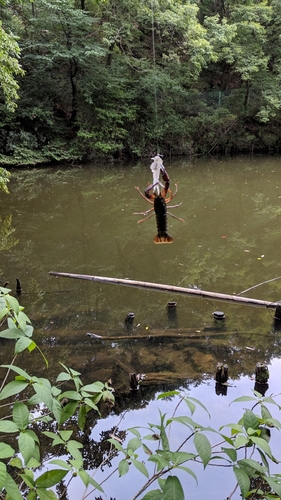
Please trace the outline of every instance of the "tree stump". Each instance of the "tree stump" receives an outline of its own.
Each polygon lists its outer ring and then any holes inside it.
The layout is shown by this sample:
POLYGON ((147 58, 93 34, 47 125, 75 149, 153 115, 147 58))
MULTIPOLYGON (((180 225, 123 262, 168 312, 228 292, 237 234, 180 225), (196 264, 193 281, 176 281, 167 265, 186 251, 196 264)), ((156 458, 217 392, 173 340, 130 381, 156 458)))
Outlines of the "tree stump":
POLYGON ((169 303, 168 301, 166 308, 167 312, 167 316, 169 325, 169 328, 177 328, 178 324, 177 319, 177 310, 176 308, 178 303, 170 301, 169 303))
POLYGON ((228 379, 228 365, 222 363, 218 363, 216 369, 216 373, 215 378, 216 382, 220 383, 221 384, 226 383, 228 379))
POLYGON ((216 395, 221 396, 219 395, 223 396, 226 396, 227 394, 227 385, 223 385, 220 383, 216 382, 215 387, 215 391, 216 395))
POLYGON ((17 295, 20 295, 22 291, 22 287, 19 279, 17 277, 16 279, 16 291, 17 295))
POLYGON ((269 384, 267 383, 263 383, 255 382, 254 390, 259 393, 263 396, 265 396, 265 394, 269 387, 269 384))
POLYGON ((135 391, 139 389, 139 377, 134 373, 130 373, 129 376, 130 386, 130 390, 135 391))
POLYGON ((255 380, 260 384, 265 384, 268 382, 269 376, 269 371, 267 365, 266 365, 263 363, 257 363, 256 365, 255 376, 255 380))
POLYGON ((131 312, 129 313, 128 313, 125 319, 125 325, 127 329, 127 330, 131 330, 132 329, 135 316, 135 313, 131 312))

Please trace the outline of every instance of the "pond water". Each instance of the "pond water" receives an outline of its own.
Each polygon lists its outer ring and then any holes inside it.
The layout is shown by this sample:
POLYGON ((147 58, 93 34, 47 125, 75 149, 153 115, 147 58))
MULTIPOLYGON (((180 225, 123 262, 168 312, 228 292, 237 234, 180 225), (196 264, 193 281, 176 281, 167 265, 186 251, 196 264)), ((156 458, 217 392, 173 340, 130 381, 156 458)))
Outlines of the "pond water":
MULTIPOLYGON (((108 284, 49 276, 50 271, 130 279, 251 297, 274 302, 281 298, 280 254, 281 236, 279 228, 281 212, 280 158, 240 157, 225 159, 163 161, 171 179, 171 190, 178 182, 178 192, 171 205, 182 203, 180 207, 171 209, 171 213, 185 220, 181 222, 168 215, 168 231, 175 241, 169 245, 155 245, 153 239, 156 234, 155 216, 138 225, 141 216, 133 212, 144 212, 151 207, 134 188, 138 186, 143 190, 152 179, 149 161, 135 164, 109 164, 21 170, 13 170, 9 196, 0 193, 1 225, 0 279, 14 289, 18 277, 23 289, 19 299, 35 328, 35 339, 48 359, 50 368, 42 367, 41 356, 32 355, 32 373, 43 372, 53 381, 60 370, 59 361, 79 371, 84 382, 111 379, 118 399, 118 405, 105 420, 98 422, 104 429, 113 427, 110 419, 118 419, 122 412, 152 412, 155 407, 155 397, 160 391, 181 387, 191 391, 200 390, 202 402, 208 399, 203 388, 211 385, 212 403, 215 409, 218 400, 212 385, 217 362, 228 363, 230 377, 239 386, 254 373, 257 361, 272 364, 279 361, 281 349, 280 335, 274 324, 274 309, 260 308, 108 284), (130 372, 146 374, 147 380, 136 399, 131 397, 129 389, 130 372), (213 313, 219 309, 226 315, 223 321, 215 320, 213 313), (130 311, 136 315, 131 325, 125 324, 125 318, 130 311), (167 309, 167 301, 176 301, 177 306, 172 312, 167 309), (87 333, 99 334, 102 338, 89 337, 87 333)), ((0 363, 7 362, 8 348, 3 342, 0 363)), ((21 366, 31 372, 31 361, 24 356, 21 360, 21 366)), ((129 499, 117 490, 109 492, 119 500, 129 499)), ((215 492, 208 500, 218 499, 215 492)), ((202 498, 194 494, 189 498, 202 498)))

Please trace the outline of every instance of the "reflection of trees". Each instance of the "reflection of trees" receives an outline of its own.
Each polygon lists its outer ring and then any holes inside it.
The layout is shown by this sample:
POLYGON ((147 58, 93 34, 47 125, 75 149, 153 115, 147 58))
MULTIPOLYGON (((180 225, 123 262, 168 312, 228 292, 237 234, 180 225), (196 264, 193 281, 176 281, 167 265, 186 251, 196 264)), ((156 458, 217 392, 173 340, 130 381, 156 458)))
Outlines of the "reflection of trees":
POLYGON ((0 214, 0 251, 8 250, 10 249, 18 244, 18 240, 14 237, 15 228, 13 228, 12 223, 12 214, 8 214, 3 220, 0 214))
MULTIPOLYGON (((112 429, 100 432, 100 440, 98 441, 88 437, 86 442, 82 443, 84 444, 83 452, 84 466, 86 470, 91 470, 100 467, 103 472, 105 467, 111 468, 112 466, 111 462, 113 458, 117 456, 119 452, 116 448, 114 448, 108 440, 113 435, 119 440, 123 443, 126 437, 126 431, 122 431, 117 428, 112 428, 112 429)), ((93 429, 89 429, 90 431, 93 429)))

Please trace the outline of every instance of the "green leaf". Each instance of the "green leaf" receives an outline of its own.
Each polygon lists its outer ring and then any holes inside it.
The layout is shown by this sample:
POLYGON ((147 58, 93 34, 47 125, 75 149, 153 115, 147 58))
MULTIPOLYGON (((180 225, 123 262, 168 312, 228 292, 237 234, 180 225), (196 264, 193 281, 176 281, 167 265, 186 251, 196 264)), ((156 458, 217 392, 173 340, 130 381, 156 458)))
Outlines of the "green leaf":
POLYGON ((119 462, 118 467, 119 477, 120 477, 126 474, 129 470, 129 465, 127 461, 128 460, 123 459, 119 462))
POLYGON ((6 297, 6 301, 7 303, 13 311, 17 314, 19 313, 19 304, 18 300, 14 297, 10 295, 7 294, 6 297))
POLYGON ((156 463, 157 467, 157 471, 164 469, 170 465, 169 461, 167 460, 163 457, 159 455, 155 454, 148 458, 148 462, 149 461, 156 463))
POLYGON ((162 500, 162 492, 159 490, 153 490, 149 492, 141 499, 144 500, 162 500))
POLYGON ((240 459, 242 460, 238 460, 237 463, 239 466, 239 467, 243 468, 243 466, 248 467, 250 467, 255 470, 259 472, 260 474, 264 474, 266 469, 266 468, 261 465, 256 461, 252 459, 240 459))
MULTIPOLYGON (((0 321, 9 313, 9 309, 6 307, 5 307, 1 309, 0 312, 0 321)), ((3 332, 0 332, 0 336, 1 334, 3 332)))
POLYGON ((210 461, 211 455, 211 446, 209 441, 207 437, 203 434, 199 433, 195 433, 194 438, 194 444, 197 451, 203 463, 205 468, 209 461, 210 461))
POLYGON ((93 403, 93 402, 90 398, 86 397, 84 401, 85 403, 86 404, 91 408, 93 409, 99 413, 99 410, 95 403, 93 403))
POLYGON ((70 374, 69 373, 61 372, 56 379, 56 382, 67 381, 72 380, 72 378, 70 374))
POLYGON ((170 450, 169 441, 166 432, 164 424, 164 421, 165 415, 161 415, 161 424, 160 437, 161 439, 164 452, 169 452, 170 450))
POLYGON ((19 329, 14 326, 14 327, 6 329, 0 332, 0 338, 13 339, 18 339, 23 337, 24 339, 24 333, 19 329))
POLYGON ((196 456, 195 454, 184 452, 175 452, 171 453, 171 460, 174 465, 179 465, 191 460, 193 460, 196 456))
POLYGON ((1 365, 1 367, 9 369, 13 371, 19 375, 20 375, 25 379, 30 381, 31 379, 31 378, 27 373, 27 372, 20 368, 15 365, 1 365))
POLYGON ((267 458, 263 452, 259 449, 257 449, 258 452, 261 458, 262 462, 264 466, 267 471, 268 474, 269 472, 269 466, 267 458))
POLYGON ((78 471, 78 475, 82 480, 85 486, 87 487, 89 485, 90 481, 90 477, 89 474, 84 470, 82 469, 78 471))
POLYGON ((28 425, 29 421, 29 411, 26 405, 20 402, 15 402, 13 409, 13 419, 16 424, 20 430, 21 430, 25 429, 28 425))
POLYGON ((270 447, 266 441, 262 438, 256 437, 251 436, 251 441, 257 445, 260 449, 273 460, 276 461, 272 455, 272 453, 270 447))
POLYGON ((19 313, 15 315, 16 319, 21 330, 26 334, 27 320, 28 319, 26 315, 23 311, 19 311, 19 313))
POLYGON ((275 477, 277 478, 271 477, 266 477, 264 478, 275 493, 281 498, 281 490, 280 477, 275 477))
MULTIPOLYGON (((61 423, 62 418, 62 414, 63 410, 61 404, 55 399, 53 399, 52 411, 54 416, 58 423, 59 422, 61 425, 62 421, 61 423)), ((65 415, 66 417, 66 414, 65 415)))
POLYGON ((261 413, 262 417, 264 420, 272 418, 272 416, 268 409, 267 408, 267 407, 262 404, 261 405, 261 413))
POLYGON ((44 473, 36 479, 35 483, 37 488, 49 488, 56 485, 57 484, 65 477, 68 472, 67 470, 58 469, 54 469, 44 473))
POLYGON ((208 410, 202 402, 195 398, 189 396, 183 400, 187 403, 188 400, 193 402, 194 403, 196 404, 194 405, 198 405, 205 410, 205 411, 208 415, 210 419, 211 417, 211 416, 208 410))
POLYGON ((78 471, 78 474, 80 478, 81 478, 86 487, 90 484, 100 491, 103 492, 103 490, 101 486, 84 470, 82 469, 78 471))
POLYGON ((256 402, 257 401, 256 398, 247 396, 243 396, 241 397, 240 397, 232 401, 230 404, 238 402, 245 402, 252 401, 256 402))
POLYGON ((29 384, 30 383, 20 380, 15 380, 10 382, 3 388, 3 389, 0 394, 0 400, 2 400, 10 397, 23 391, 29 384))
POLYGON ((238 432, 243 433, 244 431, 243 426, 239 424, 232 423, 221 426, 220 429, 227 427, 231 428, 231 433, 234 434, 238 432))
POLYGON ((241 491, 242 497, 243 498, 245 498, 250 488, 250 480, 246 472, 240 468, 235 466, 234 465, 233 469, 239 486, 241 491))
POLYGON ((271 404, 278 406, 279 409, 281 409, 279 405, 277 404, 275 400, 270 397, 264 397, 263 400, 263 402, 271 404))
POLYGON ((26 465, 27 465, 30 459, 34 456, 35 450, 35 442, 30 435, 25 432, 20 432, 19 439, 19 449, 24 459, 26 465))
POLYGON ((33 343, 34 343, 30 338, 26 337, 23 337, 17 340, 15 347, 15 354, 17 354, 23 351, 27 348, 33 343))
POLYGON ((235 448, 238 449, 241 447, 246 446, 249 442, 249 438, 247 438, 243 436, 238 435, 235 439, 234 444, 235 448))
POLYGON ((34 383, 33 386, 36 393, 41 399, 41 400, 48 408, 48 409, 52 411, 53 409, 53 398, 50 389, 43 385, 38 383, 34 383))
POLYGON ((47 490, 44 488, 37 488, 36 492, 40 500, 57 500, 57 497, 55 493, 51 490, 47 490))
POLYGON ((259 427, 260 423, 259 419, 252 411, 248 410, 247 409, 244 413, 243 418, 244 428, 245 426, 246 431, 250 428, 257 430, 259 427))
POLYGON ((157 400, 165 398, 169 398, 176 395, 178 395, 181 393, 178 391, 167 391, 169 392, 162 393, 157 396, 157 400))
POLYGON ((198 483, 197 478, 195 473, 189 468, 184 466, 178 465, 177 468, 178 469, 182 470, 186 472, 192 476, 195 480, 198 485, 198 483))
POLYGON ((125 450, 122 446, 117 440, 113 438, 109 438, 108 441, 114 445, 114 447, 126 455, 126 451, 125 450))
POLYGON ((129 431, 139 438, 141 438, 141 434, 140 433, 137 429, 138 428, 128 428, 128 432, 129 431))
POLYGON ((57 465, 63 468, 68 470, 69 471, 73 468, 66 462, 62 460, 58 459, 54 459, 49 462, 51 464, 57 465))
POLYGON ((178 422, 186 426, 190 429, 194 430, 196 428, 200 427, 199 424, 198 424, 189 417, 185 416, 182 416, 178 417, 174 417, 168 420, 168 423, 173 422, 173 421, 178 422))
POLYGON ((86 421, 86 417, 87 413, 86 408, 84 405, 81 405, 78 412, 78 425, 80 429, 81 430, 83 431, 85 427, 86 421))
MULTIPOLYGON (((83 459, 81 454, 77 447, 76 442, 72 441, 69 441, 67 444, 67 449, 69 453, 73 456, 73 458, 79 461, 79 463, 81 463, 80 467, 82 467, 83 463, 83 459)), ((83 447, 83 445, 80 446, 83 447)))
POLYGON ((25 483, 29 488, 33 488, 35 486, 35 482, 34 479, 27 474, 19 474, 19 475, 23 480, 25 483))
POLYGON ((191 413, 193 416, 193 412, 194 413, 196 409, 196 405, 191 401, 187 398, 186 400, 185 398, 185 401, 187 405, 188 406, 191 413))
MULTIPOLYGON (((5 483, 6 479, 6 465, 2 462, 0 462, 0 491, 2 491, 2 489, 5 483)), ((7 457, 2 457, 5 458, 7 457)))
POLYGON ((18 457, 14 457, 16 458, 11 459, 9 463, 10 465, 19 469, 22 469, 23 468, 23 464, 21 459, 18 457))
POLYGON ((60 424, 62 424, 66 422, 67 420, 73 416, 77 408, 78 404, 78 402, 76 401, 72 401, 68 403, 63 407, 62 406, 61 412, 60 419, 58 420, 60 424))
POLYGON ((222 449, 228 456, 231 460, 232 462, 236 462, 237 458, 237 454, 236 450, 232 448, 228 448, 222 447, 222 449))
POLYGON ((52 432, 47 431, 43 431, 43 434, 52 439, 53 439, 52 447, 58 444, 62 444, 63 445, 65 444, 63 440, 56 434, 52 432))
MULTIPOLYGON (((14 455, 15 451, 11 446, 5 443, 1 442, 0 443, 0 459, 12 457, 14 455)), ((1 491, 1 487, 0 489, 1 491)))
POLYGON ((148 478, 149 478, 149 474, 144 464, 141 462, 135 459, 132 459, 132 464, 144 475, 148 478))
POLYGON ((17 426, 14 422, 7 420, 1 420, 0 423, 0 432, 7 433, 14 433, 19 431, 18 427, 17 426))
POLYGON ((67 431, 62 430, 60 431, 59 432, 59 433, 61 437, 65 442, 69 441, 70 438, 73 433, 73 431, 71 430, 65 430, 67 431))
POLYGON ((141 447, 141 443, 140 439, 136 437, 137 438, 134 438, 130 439, 127 445, 127 450, 131 450, 133 452, 139 448, 141 447))
POLYGON ((185 500, 184 492, 181 484, 179 480, 176 476, 170 476, 166 479, 165 484, 163 490, 163 500, 185 500))
POLYGON ((104 384, 100 382, 96 382, 82 387, 83 391, 89 392, 92 393, 98 393, 102 392, 104 388, 104 384))
POLYGON ((145 453, 150 456, 153 454, 152 450, 149 449, 148 446, 147 446, 143 443, 142 442, 142 447, 145 453))
POLYGON ((17 485, 11 476, 7 472, 4 486, 4 487, 8 495, 14 500, 22 500, 22 496, 19 490, 17 485))
POLYGON ((61 393, 59 398, 60 400, 64 398, 71 399, 77 401, 81 400, 81 398, 80 394, 76 391, 66 391, 62 393, 61 393))
POLYGON ((28 492, 27 499, 28 500, 35 500, 37 499, 37 495, 35 491, 31 490, 28 492))

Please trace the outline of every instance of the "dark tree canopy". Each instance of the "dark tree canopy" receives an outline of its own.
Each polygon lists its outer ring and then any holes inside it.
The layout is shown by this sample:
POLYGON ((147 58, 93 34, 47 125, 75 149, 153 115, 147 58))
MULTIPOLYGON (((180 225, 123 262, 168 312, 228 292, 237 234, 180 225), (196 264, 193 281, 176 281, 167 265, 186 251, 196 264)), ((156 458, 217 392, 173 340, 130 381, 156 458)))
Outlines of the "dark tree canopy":
POLYGON ((0 134, 0 160, 3 165, 34 164, 55 161, 91 160, 98 157, 132 158, 158 151, 170 155, 182 155, 215 153, 226 154, 242 152, 278 152, 280 147, 279 135, 281 98, 280 81, 280 40, 281 6, 279 1, 225 1, 147 0, 41 0, 31 1, 7 0, 0 7, 2 22, 0 37, 0 104, 2 116, 0 134))

